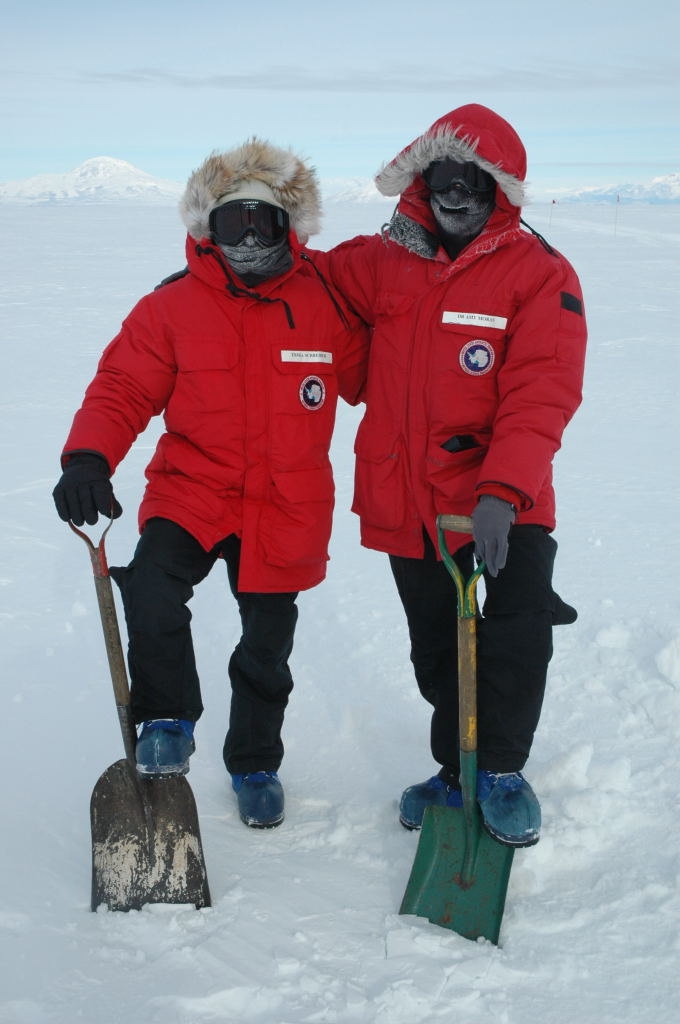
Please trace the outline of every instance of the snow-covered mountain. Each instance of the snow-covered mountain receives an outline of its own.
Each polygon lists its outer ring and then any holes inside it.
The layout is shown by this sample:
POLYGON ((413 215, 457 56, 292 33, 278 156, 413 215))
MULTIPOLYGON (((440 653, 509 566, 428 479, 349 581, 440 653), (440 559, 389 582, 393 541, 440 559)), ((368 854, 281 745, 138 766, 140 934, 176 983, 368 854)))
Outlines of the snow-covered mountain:
POLYGON ((107 203, 121 201, 150 204, 176 203, 183 190, 183 185, 172 181, 156 178, 125 161, 105 156, 89 159, 71 171, 65 173, 40 175, 21 180, 0 184, 0 201, 32 204, 51 203, 107 203))
POLYGON ((680 202, 680 173, 673 173, 669 175, 656 177, 647 184, 619 184, 600 187, 587 187, 579 189, 557 190, 550 194, 544 193, 545 197, 552 198, 565 202, 588 202, 617 203, 642 202, 660 204, 680 202))
MULTIPOLYGON (((45 203, 80 203, 128 201, 151 203, 175 204, 184 190, 184 183, 156 178, 125 161, 105 156, 91 158, 67 173, 38 175, 23 180, 0 183, 0 202, 40 204, 45 203)), ((359 178, 328 178, 320 183, 326 201, 364 203, 382 199, 371 179, 359 178)))

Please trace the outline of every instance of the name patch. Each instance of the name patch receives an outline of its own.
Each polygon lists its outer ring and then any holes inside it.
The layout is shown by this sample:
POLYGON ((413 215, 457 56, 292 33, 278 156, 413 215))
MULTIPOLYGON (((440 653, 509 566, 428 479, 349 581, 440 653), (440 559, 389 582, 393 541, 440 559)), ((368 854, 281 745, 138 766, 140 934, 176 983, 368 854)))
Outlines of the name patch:
POLYGON ((447 324, 457 324, 471 326, 487 327, 493 329, 504 330, 507 325, 507 318, 484 313, 457 311, 444 311, 442 315, 442 323, 447 324))
POLYGON ((309 362, 333 364, 333 352, 297 350, 281 350, 281 356, 282 362, 303 363, 309 362))

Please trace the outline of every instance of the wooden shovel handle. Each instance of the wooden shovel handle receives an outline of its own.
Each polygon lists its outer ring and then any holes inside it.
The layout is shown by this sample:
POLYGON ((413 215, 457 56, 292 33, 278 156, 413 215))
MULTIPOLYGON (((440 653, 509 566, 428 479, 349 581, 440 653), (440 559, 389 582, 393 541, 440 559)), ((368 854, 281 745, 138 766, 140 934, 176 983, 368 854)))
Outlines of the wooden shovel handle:
POLYGON ((106 557, 105 540, 113 521, 111 519, 96 546, 88 535, 69 521, 70 529, 85 542, 90 556, 110 673, 126 755, 131 764, 135 763, 136 732, 130 709, 130 693, 111 581, 106 557))
POLYGON ((451 514, 442 514, 437 517, 437 525, 443 529, 451 532, 466 533, 472 533, 473 527, 473 522, 471 517, 467 516, 451 514))
POLYGON ((466 878, 471 876, 473 852, 478 834, 476 803, 477 769, 477 709, 476 588, 484 570, 484 562, 479 564, 468 580, 465 580, 459 567, 449 552, 444 537, 444 531, 471 534, 473 525, 471 517, 456 515, 439 515, 436 520, 440 553, 456 587, 457 597, 459 722, 460 776, 468 834, 465 862, 463 873, 466 878))

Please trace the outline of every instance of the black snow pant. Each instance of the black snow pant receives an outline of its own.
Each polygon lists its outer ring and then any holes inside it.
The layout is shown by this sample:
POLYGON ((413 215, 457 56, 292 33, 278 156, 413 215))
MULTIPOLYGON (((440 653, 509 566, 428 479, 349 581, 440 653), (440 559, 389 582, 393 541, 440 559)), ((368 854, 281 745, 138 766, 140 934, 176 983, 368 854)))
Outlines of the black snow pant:
POLYGON ((190 626, 191 614, 187 606, 195 585, 205 579, 220 555, 226 564, 230 588, 238 604, 243 633, 230 659, 231 704, 229 726, 224 745, 224 761, 231 774, 278 769, 283 758, 282 725, 293 682, 288 663, 291 654, 297 617, 296 593, 259 593, 239 592, 237 586, 241 540, 232 534, 206 552, 187 531, 167 519, 154 518, 146 524, 129 567, 109 570, 121 589, 128 634, 128 660, 131 683, 131 707, 135 723, 154 718, 180 718, 196 722, 203 710, 190 626))
MULTIPOLYGON (((557 543, 541 526, 528 525, 511 528, 508 561, 496 579, 485 573, 486 598, 477 625, 478 736, 478 765, 481 769, 504 772, 520 771, 528 758, 541 711, 549 662, 552 655, 552 624, 573 622, 577 615, 552 589, 552 573, 557 543)), ((436 558, 433 546, 426 534, 426 550, 423 560, 390 556, 390 564, 407 619, 411 645, 411 658, 420 692, 433 707, 431 725, 431 748, 434 760, 442 766, 440 777, 458 783, 459 755, 456 588, 445 565, 436 558)), ((456 560, 466 580, 474 572, 473 544, 467 545, 456 553, 456 560)))

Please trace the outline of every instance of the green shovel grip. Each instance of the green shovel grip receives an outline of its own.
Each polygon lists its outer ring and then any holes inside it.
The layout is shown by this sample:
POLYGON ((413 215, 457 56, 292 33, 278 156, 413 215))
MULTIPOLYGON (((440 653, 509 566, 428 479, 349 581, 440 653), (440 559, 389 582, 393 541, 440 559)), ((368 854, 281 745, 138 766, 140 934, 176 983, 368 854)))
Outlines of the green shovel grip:
POLYGON ((472 534, 472 518, 467 516, 442 514, 437 516, 436 523, 437 527, 439 548, 442 559, 453 580, 456 587, 457 594, 458 616, 466 618, 476 618, 476 589, 479 580, 482 576, 485 568, 485 563, 481 561, 470 577, 466 582, 454 559, 449 552, 445 538, 445 531, 472 534))

